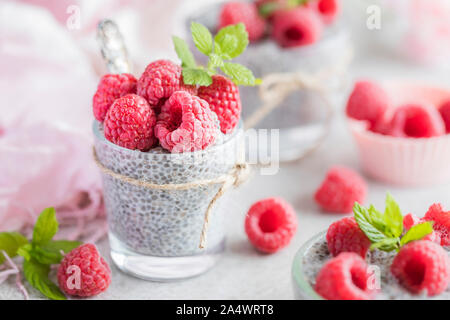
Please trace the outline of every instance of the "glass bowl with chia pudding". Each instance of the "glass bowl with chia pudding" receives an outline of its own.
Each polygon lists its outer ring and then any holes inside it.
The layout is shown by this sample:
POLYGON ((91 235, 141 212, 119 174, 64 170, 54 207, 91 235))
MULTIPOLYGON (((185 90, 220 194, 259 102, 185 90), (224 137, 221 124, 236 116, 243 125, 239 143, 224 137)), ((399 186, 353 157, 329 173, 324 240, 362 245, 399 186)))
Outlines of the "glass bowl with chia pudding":
MULTIPOLYGON (((295 256, 292 268, 293 286, 295 298, 303 300, 323 300, 323 298, 315 292, 314 288, 317 275, 327 261, 333 258, 328 249, 326 238, 326 232, 321 232, 305 243, 298 251, 295 256)), ((427 299, 450 300, 450 284, 444 292, 436 296, 428 297, 426 293, 418 294, 413 294, 400 285, 390 271, 390 267, 396 254, 396 251, 387 252, 376 250, 369 252, 366 258, 368 265, 378 267, 380 272, 381 289, 374 298, 378 300, 422 300, 427 299)), ((450 247, 444 247, 448 254, 450 257, 450 247)))
MULTIPOLYGON (((166 190, 149 188, 133 184, 102 172, 105 207, 108 221, 111 256, 114 262, 122 271, 147 280, 166 281, 193 277, 210 269, 217 261, 224 250, 225 236, 223 221, 224 211, 227 193, 214 204, 207 231, 207 246, 203 249, 199 248, 201 234, 208 206, 223 183, 203 185, 183 190, 166 190)), ((183 184, 218 178, 229 173, 235 166, 241 156, 243 145, 243 131, 241 123, 231 134, 221 135, 216 144, 200 151, 174 154, 158 147, 146 152, 125 149, 108 141, 104 136, 102 124, 95 121, 93 127, 97 159, 105 167, 115 173, 138 180, 160 185, 167 184, 183 184)))
MULTIPOLYGON (((256 76, 263 79, 270 74, 287 74, 297 72, 309 76, 313 79, 319 79, 320 91, 315 88, 300 88, 289 94, 283 102, 253 126, 257 129, 279 129, 279 138, 277 142, 277 151, 280 161, 292 161, 302 157, 323 139, 328 131, 328 125, 332 115, 334 106, 338 106, 348 85, 346 70, 351 60, 352 48, 348 33, 339 21, 326 27, 320 40, 314 44, 295 48, 282 48, 269 37, 255 43, 250 43, 244 55, 236 58, 236 62, 240 63, 251 69, 256 76)), ((196 8, 195 12, 189 13, 189 8, 186 8, 186 31, 188 31, 193 20, 207 26, 212 33, 217 33, 217 26, 221 7, 226 1, 205 4, 200 8, 196 8)), ((243 87, 240 91, 243 106, 242 113, 243 119, 248 121, 263 104, 258 87, 243 87)), ((269 143, 248 145, 249 148, 258 148, 258 153, 270 156, 272 152, 269 147, 273 144, 269 143)), ((195 59, 204 62, 206 57, 195 51, 195 59)), ((191 40, 191 47, 195 46, 191 40)))

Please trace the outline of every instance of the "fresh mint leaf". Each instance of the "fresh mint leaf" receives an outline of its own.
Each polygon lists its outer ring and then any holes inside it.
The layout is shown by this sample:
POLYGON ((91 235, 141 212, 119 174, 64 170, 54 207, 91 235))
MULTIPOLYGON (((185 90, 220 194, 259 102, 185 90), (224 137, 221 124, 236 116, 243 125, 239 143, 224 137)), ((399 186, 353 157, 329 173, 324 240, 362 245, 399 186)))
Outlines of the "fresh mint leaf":
POLYGON ((360 228, 366 235, 372 243, 377 243, 388 238, 384 234, 373 225, 370 216, 368 209, 355 202, 353 209, 355 219, 357 223, 360 228))
POLYGON ((20 247, 28 243, 28 241, 24 236, 19 233, 15 232, 0 232, 0 264, 4 263, 5 258, 1 251, 5 251, 9 257, 13 257, 17 255, 18 253, 17 252, 20 247))
POLYGON ((259 7, 259 13, 262 17, 266 18, 272 15, 273 13, 279 9, 279 4, 276 2, 269 2, 264 4, 259 7))
POLYGON ((213 52, 210 56, 209 63, 210 68, 223 67, 224 63, 223 59, 218 55, 214 53, 213 52))
POLYGON ((400 237, 403 232, 403 216, 399 207, 399 206, 393 197, 388 193, 386 197, 386 201, 384 217, 385 223, 387 227, 386 234, 392 237, 400 237))
POLYGON ((239 64, 227 62, 223 64, 225 65, 221 68, 223 72, 231 78, 235 84, 240 85, 252 86, 255 85, 255 78, 251 70, 239 64))
POLYGON ((64 253, 68 253, 83 244, 79 241, 59 240, 52 240, 44 246, 41 248, 47 251, 58 252, 63 251, 64 253))
POLYGON ((411 227, 401 239, 400 241, 400 245, 402 246, 410 242, 423 239, 426 236, 432 233, 433 231, 432 223, 430 222, 423 222, 425 223, 418 224, 411 227))
POLYGON ((214 39, 215 45, 217 51, 217 47, 220 48, 220 54, 223 58, 225 57, 221 55, 226 55, 226 61, 237 57, 244 52, 247 47, 249 42, 248 38, 248 34, 245 27, 243 23, 240 23, 235 25, 230 25, 219 30, 214 39), (230 41, 236 41, 236 45, 230 46, 230 41), (235 40, 230 40, 230 38, 235 38, 235 40))
POLYGON ((206 55, 210 55, 212 51, 213 47, 213 41, 212 36, 210 32, 206 27, 201 24, 192 21, 191 26, 191 32, 195 46, 197 47, 199 51, 206 55))
POLYGON ((237 37, 233 35, 225 34, 220 44, 216 43, 215 47, 215 51, 217 55, 219 55, 222 59, 226 60, 230 60, 232 59, 229 53, 235 51, 238 45, 238 41, 237 37))
POLYGON ((206 71, 202 69, 198 68, 183 68, 182 73, 183 77, 183 81, 185 84, 192 85, 208 86, 212 84, 212 79, 210 74, 206 71))
POLYGON ((50 266, 38 262, 33 259, 29 260, 30 261, 25 260, 23 266, 24 275, 26 279, 34 288, 38 290, 47 297, 54 300, 66 300, 66 298, 57 285, 52 282, 48 277, 50 270, 50 266))
POLYGON ((386 238, 378 242, 372 244, 370 248, 371 250, 376 249, 382 250, 383 251, 387 251, 387 252, 395 250, 399 248, 398 244, 399 240, 399 238, 386 238))
POLYGON ((31 258, 31 254, 32 248, 33 248, 31 244, 28 243, 22 246, 18 249, 17 254, 23 257, 24 257, 25 260, 30 260, 31 258))
POLYGON ((187 44, 184 40, 178 37, 174 36, 172 37, 175 50, 178 56, 182 63, 182 67, 185 68, 194 68, 196 67, 196 63, 194 57, 187 44))
POLYGON ((368 216, 372 225, 384 234, 386 234, 386 230, 388 227, 385 222, 385 218, 383 213, 382 213, 378 210, 372 205, 371 204, 368 210, 368 216))
POLYGON ((54 208, 48 208, 44 209, 38 218, 34 227, 32 244, 35 246, 42 246, 48 243, 58 231, 58 223, 56 219, 55 210, 54 208))

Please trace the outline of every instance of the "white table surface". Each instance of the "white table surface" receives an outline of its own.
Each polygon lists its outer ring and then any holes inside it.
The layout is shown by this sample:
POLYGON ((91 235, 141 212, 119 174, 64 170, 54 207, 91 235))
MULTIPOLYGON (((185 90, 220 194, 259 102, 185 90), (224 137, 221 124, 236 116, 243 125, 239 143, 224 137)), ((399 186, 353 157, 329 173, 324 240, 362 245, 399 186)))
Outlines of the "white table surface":
MULTIPOLYGON (((134 278, 123 273, 113 266, 108 253, 108 243, 105 239, 99 243, 99 248, 112 267, 113 276, 110 288, 94 299, 286 299, 293 299, 291 273, 291 266, 295 253, 302 244, 315 234, 327 228, 329 224, 343 215, 321 213, 313 201, 312 195, 323 178, 328 167, 337 164, 345 165, 358 169, 358 159, 354 144, 345 125, 341 111, 334 121, 332 133, 320 149, 300 163, 283 165, 277 175, 271 176, 254 175, 252 180, 234 192, 234 200, 227 219, 228 235, 227 249, 218 265, 207 273, 196 278, 179 282, 165 283, 148 282, 134 278), (246 211, 253 202, 269 196, 281 196, 293 204, 298 216, 298 230, 290 245, 278 253, 271 255, 259 254, 253 249, 246 237, 243 225, 246 211)), ((370 189, 367 201, 383 208, 386 191, 390 191, 399 202, 404 213, 412 212, 420 216, 424 214, 429 205, 435 202, 442 202, 448 209, 450 205, 450 185, 431 188, 413 189, 403 189, 384 185, 368 179, 370 189)), ((449 77, 443 73, 433 73, 390 61, 382 61, 378 59, 355 62, 350 71, 352 77, 366 76, 375 77, 385 76, 408 77, 415 77, 420 80, 426 80, 450 87, 449 77)), ((0 299, 23 299, 22 295, 14 285, 14 276, 0 286, 0 299)), ((31 299, 42 299, 41 294, 28 286, 31 299)))

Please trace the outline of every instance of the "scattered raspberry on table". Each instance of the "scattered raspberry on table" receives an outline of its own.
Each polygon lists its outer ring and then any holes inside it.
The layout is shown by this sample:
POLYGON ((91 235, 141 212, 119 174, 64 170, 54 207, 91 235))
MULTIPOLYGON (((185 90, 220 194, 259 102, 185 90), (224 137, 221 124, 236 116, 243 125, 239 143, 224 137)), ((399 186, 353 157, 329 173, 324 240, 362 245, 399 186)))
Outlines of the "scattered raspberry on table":
POLYGON ((84 244, 73 250, 64 257, 59 267, 57 274, 58 282, 60 287, 65 293, 73 296, 88 297, 93 296, 105 291, 111 283, 111 271, 107 263, 100 255, 95 245, 91 244, 84 244))
POLYGON ((258 250, 267 253, 273 253, 287 246, 295 234, 297 227, 297 218, 294 210, 289 203, 280 198, 269 198, 259 201, 252 205, 247 214, 245 221, 245 230, 249 240, 258 250))
POLYGON ((323 210, 328 212, 345 213, 352 212, 354 202, 363 203, 366 197, 368 187, 364 179, 357 173, 351 169, 343 167, 333 167, 328 172, 323 182, 316 192, 314 196, 316 202, 323 210))

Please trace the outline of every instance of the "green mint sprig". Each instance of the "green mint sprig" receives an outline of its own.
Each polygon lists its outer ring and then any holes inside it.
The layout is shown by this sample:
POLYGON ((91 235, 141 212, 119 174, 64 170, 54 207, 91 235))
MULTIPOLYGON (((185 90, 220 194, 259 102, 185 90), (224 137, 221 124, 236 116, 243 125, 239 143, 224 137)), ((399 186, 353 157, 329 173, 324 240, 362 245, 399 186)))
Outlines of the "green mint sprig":
POLYGON ((264 4, 259 7, 259 13, 262 17, 266 18, 270 16, 276 11, 280 10, 284 8, 288 9, 292 9, 298 6, 302 6, 307 4, 309 0, 287 0, 287 2, 286 3, 282 3, 274 0, 275 1, 270 1, 264 4))
POLYGON ((426 222, 413 226, 404 234, 403 217, 399 206, 391 195, 387 193, 385 209, 384 213, 380 212, 372 205, 368 208, 362 206, 356 202, 353 209, 355 219, 361 229, 372 243, 371 250, 376 249, 389 252, 389 251, 398 250, 409 242, 422 239, 433 232, 432 222, 426 222))
POLYGON ((254 86, 260 84, 261 80, 254 77, 253 72, 244 66, 230 61, 243 53, 249 44, 248 34, 243 23, 224 27, 213 37, 209 30, 200 23, 192 22, 191 27, 191 32, 194 43, 196 47, 200 52, 208 57, 208 62, 206 67, 197 65, 193 55, 185 41, 178 37, 174 36, 173 39, 175 50, 182 63, 182 67, 183 83, 190 85, 208 86, 212 84, 212 75, 216 74, 218 68, 233 81, 237 85, 254 86))
MULTIPOLYGON (((25 278, 34 288, 38 290, 48 298, 56 300, 65 300, 66 298, 57 285, 49 279, 50 267, 53 264, 59 264, 64 256, 61 252, 66 253, 83 244, 77 241, 59 240, 52 240, 58 229, 58 223, 55 214, 55 208, 47 208, 42 211, 37 220, 33 230, 33 234, 31 242, 27 240, 24 236, 16 232, 0 232, 0 251, 4 250, 10 258, 19 255, 24 258, 23 269, 25 278)), ((0 257, 0 264, 4 263, 4 258, 2 254, 0 257)))

